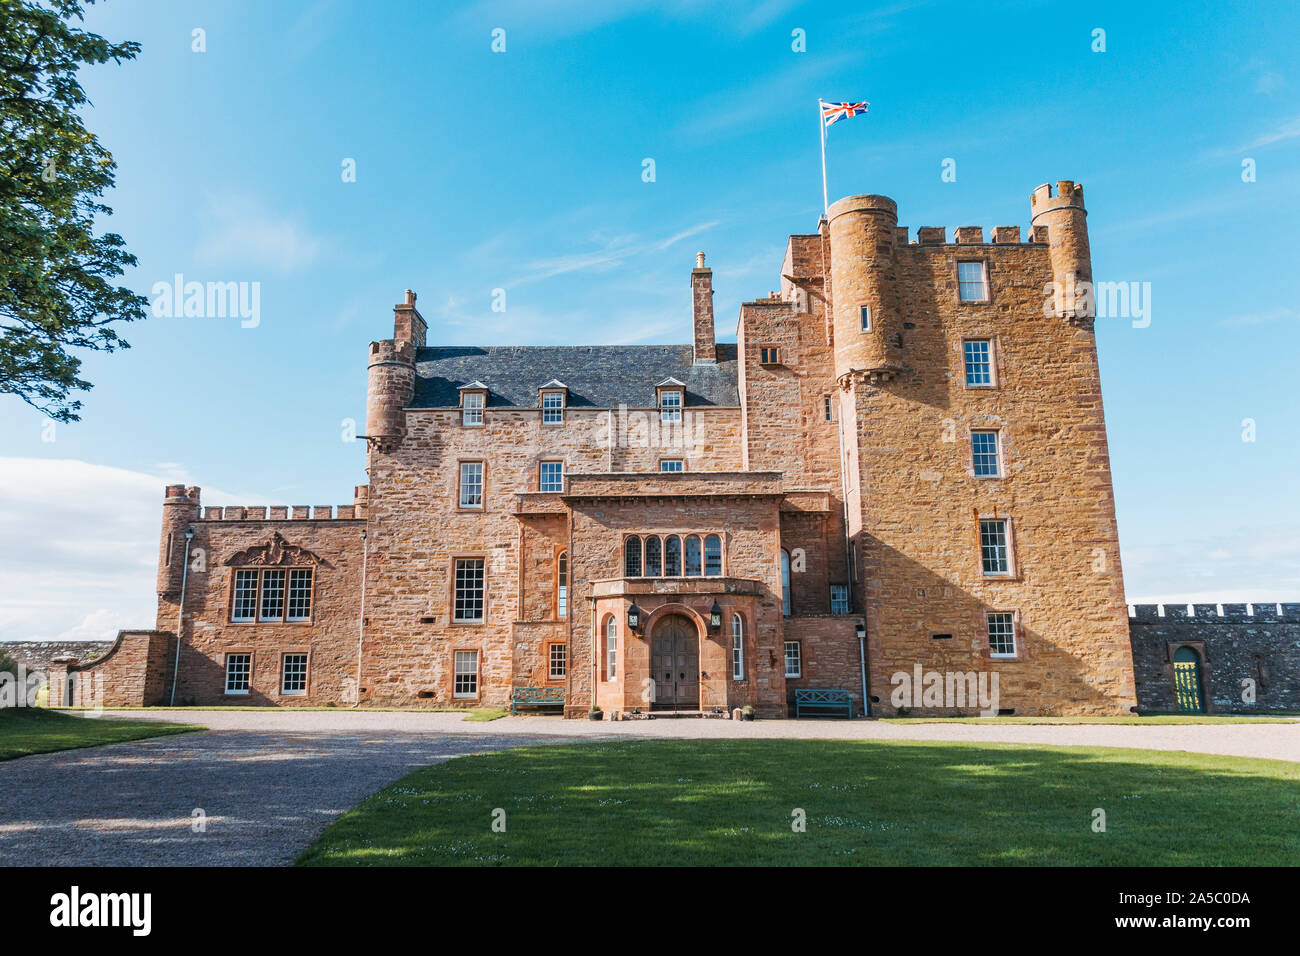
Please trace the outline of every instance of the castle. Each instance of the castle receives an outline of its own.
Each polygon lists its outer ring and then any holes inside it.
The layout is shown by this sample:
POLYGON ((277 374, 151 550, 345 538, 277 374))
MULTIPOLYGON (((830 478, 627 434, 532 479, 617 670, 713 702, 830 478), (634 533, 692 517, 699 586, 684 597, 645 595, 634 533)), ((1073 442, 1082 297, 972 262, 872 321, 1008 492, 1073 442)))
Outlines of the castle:
POLYGON ((777 291, 741 305, 735 345, 715 342, 712 273, 701 252, 690 275, 694 341, 676 346, 432 347, 413 292, 395 307, 392 338, 370 343, 366 433, 367 479, 347 506, 204 508, 197 487, 169 486, 163 506, 156 629, 125 633, 97 665, 113 702, 424 707, 507 705, 518 688, 540 689, 567 714, 650 711, 725 712, 748 705, 762 716, 790 715, 798 688, 847 691, 855 713, 896 714, 894 674, 924 672, 996 674, 1004 714, 1122 714, 1137 703, 1091 307, 1064 292, 1092 281, 1083 187, 1067 180, 1033 190, 1029 235, 1016 226, 945 229, 899 227, 895 202, 875 194, 838 200, 812 233, 789 236, 777 291))

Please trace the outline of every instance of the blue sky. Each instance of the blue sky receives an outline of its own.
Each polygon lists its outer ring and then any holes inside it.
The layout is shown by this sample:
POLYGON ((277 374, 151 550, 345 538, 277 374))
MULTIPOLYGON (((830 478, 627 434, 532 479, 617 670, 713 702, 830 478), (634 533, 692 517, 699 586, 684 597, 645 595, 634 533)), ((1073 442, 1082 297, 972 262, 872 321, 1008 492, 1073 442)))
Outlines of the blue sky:
POLYGON ((260 325, 244 329, 236 318, 153 318, 124 329, 132 350, 87 358, 84 420, 49 431, 39 413, 6 397, 0 432, 0 530, 33 546, 0 557, 0 637, 108 636, 115 627, 151 625, 158 509, 165 480, 202 484, 207 503, 345 503, 364 478, 362 445, 340 440, 343 419, 364 423, 366 343, 391 334, 391 305, 415 288, 434 343, 487 344, 682 342, 690 337, 688 273, 700 248, 714 267, 719 338, 733 339, 739 303, 774 289, 787 234, 814 230, 821 205, 816 99, 870 99, 872 112, 829 131, 829 194, 881 192, 898 200, 901 225, 1028 224, 1031 188, 1064 177, 1085 183, 1096 278, 1152 283, 1151 325, 1101 319, 1097 329, 1129 600, 1295 600, 1300 597, 1300 518, 1294 501, 1300 432, 1297 375, 1296 221, 1300 220, 1300 11, 1292 4, 802 3, 561 3, 134 2, 92 7, 89 28, 144 45, 136 62, 86 72, 89 123, 120 164, 111 224, 140 259, 128 282, 144 295, 179 271, 189 280, 261 283, 260 325), (490 310, 494 288, 508 291, 505 314, 490 310), (506 52, 491 52, 492 29, 505 29, 506 52), (206 53, 192 52, 194 29, 205 30, 206 53), (1256 182, 1242 182, 1244 158, 1255 160, 1256 182), (344 160, 356 160, 356 182, 341 180, 344 160), (805 31, 806 53, 792 50, 792 30, 805 31), (947 158, 956 160, 956 182, 940 179, 947 158), (655 182, 642 181, 643 159, 655 160, 655 182), (1255 421, 1255 442, 1242 441, 1243 419, 1255 421), (1105 52, 1092 51, 1096 28, 1105 30, 1105 52))

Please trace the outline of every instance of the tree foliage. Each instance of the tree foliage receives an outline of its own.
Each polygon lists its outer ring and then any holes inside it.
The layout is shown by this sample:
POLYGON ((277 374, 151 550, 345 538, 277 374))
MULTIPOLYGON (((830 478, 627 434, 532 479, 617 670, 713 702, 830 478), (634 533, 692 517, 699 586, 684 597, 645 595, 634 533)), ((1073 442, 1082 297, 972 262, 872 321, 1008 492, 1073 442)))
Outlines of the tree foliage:
POLYGON ((138 42, 115 43, 79 28, 88 0, 0 0, 0 392, 12 393, 57 421, 75 421, 82 404, 70 394, 92 386, 79 377, 81 362, 71 349, 107 351, 128 347, 111 325, 144 317, 147 300, 115 282, 136 260, 118 234, 96 234, 96 220, 113 212, 98 198, 113 185, 116 163, 83 123, 82 111, 89 101, 76 76, 81 66, 131 60, 140 51, 138 42))

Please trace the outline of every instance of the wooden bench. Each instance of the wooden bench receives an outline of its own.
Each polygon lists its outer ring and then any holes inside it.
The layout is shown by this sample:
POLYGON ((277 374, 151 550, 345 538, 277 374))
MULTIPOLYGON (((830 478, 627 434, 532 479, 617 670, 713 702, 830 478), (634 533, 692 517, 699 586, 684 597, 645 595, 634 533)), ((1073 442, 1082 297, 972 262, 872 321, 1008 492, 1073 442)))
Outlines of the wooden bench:
POLYGON ((807 713, 811 716, 842 716, 846 719, 853 719, 853 706, 849 693, 843 690, 806 688, 795 690, 795 717, 800 719, 807 713))
POLYGON ((566 696, 565 690, 561 687, 517 687, 513 689, 511 712, 514 716, 520 707, 561 707, 565 704, 566 696))

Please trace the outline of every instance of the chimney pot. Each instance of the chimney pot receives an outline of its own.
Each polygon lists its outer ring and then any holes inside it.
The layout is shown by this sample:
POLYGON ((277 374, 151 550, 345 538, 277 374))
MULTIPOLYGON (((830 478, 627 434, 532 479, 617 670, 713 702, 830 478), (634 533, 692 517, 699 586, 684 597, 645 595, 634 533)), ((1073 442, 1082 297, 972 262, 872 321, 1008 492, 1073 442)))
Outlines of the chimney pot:
POLYGON ((697 253, 697 261, 696 268, 704 268, 705 264, 705 253, 701 251, 697 253))

